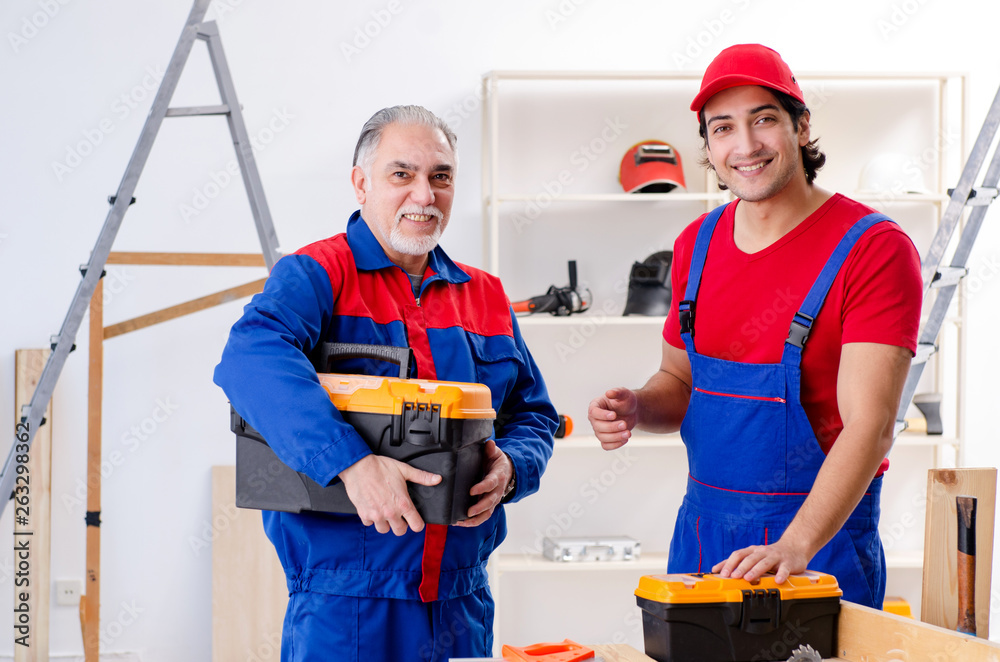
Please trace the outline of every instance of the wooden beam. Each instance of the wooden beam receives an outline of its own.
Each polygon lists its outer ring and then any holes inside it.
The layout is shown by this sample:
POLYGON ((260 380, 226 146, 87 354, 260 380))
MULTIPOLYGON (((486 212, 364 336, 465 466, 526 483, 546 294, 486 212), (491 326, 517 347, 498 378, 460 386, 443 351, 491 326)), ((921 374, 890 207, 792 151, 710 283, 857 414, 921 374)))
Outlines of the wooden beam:
POLYGON ((226 266, 247 267, 266 266, 263 255, 253 253, 249 254, 239 253, 179 253, 157 252, 110 252, 106 264, 153 265, 194 266, 226 266))
POLYGON ((261 279, 243 285, 231 288, 180 304, 138 317, 105 327, 103 333, 103 338, 107 339, 196 312, 254 294, 262 291, 266 279, 261 279))
POLYGON ((90 519, 99 515, 101 507, 102 414, 103 378, 103 282, 95 290, 90 303, 89 341, 88 409, 87 499, 88 523, 86 527, 86 560, 85 593, 81 600, 80 613, 85 658, 85 662, 99 662, 100 584, 100 527, 90 519))
POLYGON ((981 639, 885 612, 842 601, 838 625, 838 659, 850 662, 982 662, 997 662, 1000 658, 1000 644, 981 639))
MULTIPOLYGON (((51 566, 51 487, 52 404, 51 400, 44 414, 46 423, 37 430, 28 454, 27 473, 15 476, 15 496, 28 496, 28 523, 19 523, 15 517, 14 534, 15 545, 28 544, 30 566, 26 578, 26 590, 15 587, 15 607, 20 603, 21 593, 27 593, 29 627, 28 646, 14 645, 14 662, 49 662, 49 633, 51 566)), ((15 421, 20 421, 22 406, 29 403, 50 353, 48 349, 16 350, 15 357, 15 421)))
POLYGON ((281 629, 288 593, 284 572, 272 545, 264 533, 259 512, 237 508, 235 504, 236 479, 234 466, 213 466, 212 471, 212 540, 205 539, 195 552, 211 549, 212 563, 212 661, 253 660, 260 662, 277 662, 280 658, 281 629))
POLYGON ((965 495, 976 497, 978 501, 977 526, 976 579, 975 583, 977 636, 988 639, 989 633, 990 607, 997 470, 993 468, 973 468, 969 469, 933 469, 928 472, 928 479, 921 612, 921 621, 952 630, 956 629, 958 620, 958 584, 956 496, 965 495))

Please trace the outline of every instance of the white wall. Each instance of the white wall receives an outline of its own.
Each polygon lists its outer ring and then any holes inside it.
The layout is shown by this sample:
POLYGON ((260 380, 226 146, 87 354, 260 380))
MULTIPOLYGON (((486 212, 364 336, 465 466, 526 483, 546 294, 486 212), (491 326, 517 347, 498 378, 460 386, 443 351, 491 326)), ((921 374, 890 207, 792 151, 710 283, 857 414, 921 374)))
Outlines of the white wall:
MULTIPOLYGON (((717 0, 699 3, 592 0, 487 3, 460 1, 277 2, 216 0, 214 8, 250 132, 266 143, 256 156, 284 251, 341 230, 354 205, 347 178, 357 130, 376 108, 399 103, 422 103, 451 121, 459 136, 460 186, 445 245, 459 261, 481 264, 479 77, 490 69, 701 70, 718 50, 733 43, 757 41, 773 46, 799 71, 960 71, 970 73, 969 126, 976 132, 1000 81, 1000 58, 991 47, 1000 15, 995 3, 877 0, 813 4, 774 0, 717 0), (379 16, 387 23, 364 47, 346 55, 343 49, 379 16)), ((0 46, 0 170, 0 259, 6 320, 0 329, 0 428, 13 429, 14 349, 45 346, 61 323, 108 208, 104 198, 116 190, 152 100, 155 73, 164 69, 190 7, 185 0, 153 3, 7 0, 2 13, 6 43, 0 46)), ((140 616, 102 649, 140 652, 144 661, 207 660, 210 655, 210 553, 209 466, 234 462, 225 396, 211 384, 212 369, 241 303, 233 303, 105 343, 104 457, 118 451, 103 485, 103 623, 117 621, 128 605, 140 616), (150 425, 161 402, 173 409, 165 421, 150 425), (143 440, 129 431, 146 424, 143 440)), ((222 119, 170 119, 164 125, 115 246, 116 250, 255 251, 258 247, 241 185, 224 186, 198 215, 184 218, 182 211, 214 193, 232 153, 222 119)), ((52 578, 82 578, 84 569, 83 484, 85 475, 86 359, 83 350, 71 355, 55 393, 52 578)), ((967 432, 967 464, 996 466, 1000 460, 992 419, 1000 364, 994 341, 1000 298, 997 280, 1000 234, 992 212, 970 263, 977 282, 969 298, 967 432)), ((105 321, 114 322, 260 277, 260 270, 110 267, 105 321)), ((197 45, 173 105, 214 104, 213 80, 202 46, 197 45)), ((70 654, 82 651, 76 609, 52 607, 52 653, 70 654)), ((1 545, 0 586, 7 595, 12 584, 10 545, 1 545)), ((12 623, 11 600, 0 598, 0 623, 12 623)), ((893 120, 871 107, 870 122, 889 123, 893 120)), ((0 635, 0 656, 14 646, 0 635)), ((0 530, 11 531, 7 507, 0 530)))

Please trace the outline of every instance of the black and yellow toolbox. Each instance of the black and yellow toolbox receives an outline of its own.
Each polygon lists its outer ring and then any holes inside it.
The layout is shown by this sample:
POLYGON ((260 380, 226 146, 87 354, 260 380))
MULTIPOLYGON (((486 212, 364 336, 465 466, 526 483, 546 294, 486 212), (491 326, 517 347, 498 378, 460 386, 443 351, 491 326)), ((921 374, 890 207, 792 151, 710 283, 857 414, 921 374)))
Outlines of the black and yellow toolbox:
POLYGON ((645 654, 660 662, 757 662, 785 660, 800 646, 809 645, 824 658, 835 657, 838 618, 842 593, 834 576, 808 571, 789 577, 783 584, 777 585, 771 573, 752 583, 742 579, 723 578, 710 574, 672 574, 643 576, 635 593, 637 602, 642 611, 645 654))
MULTIPOLYGON (((484 477, 486 440, 493 436, 495 413, 492 408, 489 388, 483 384, 407 379, 411 350, 404 348, 326 342, 314 362, 318 370, 319 381, 346 422, 352 425, 375 453, 442 476, 442 481, 433 487, 409 483, 410 496, 426 523, 452 524, 467 518, 467 511, 477 498, 469 494, 471 487, 484 477), (400 365, 400 378, 324 372, 335 359, 362 358, 388 361, 400 365)), ((313 511, 339 513, 357 512, 339 481, 325 487, 282 463, 260 434, 231 407, 231 429, 236 435, 236 506, 246 508, 292 512, 313 511)))

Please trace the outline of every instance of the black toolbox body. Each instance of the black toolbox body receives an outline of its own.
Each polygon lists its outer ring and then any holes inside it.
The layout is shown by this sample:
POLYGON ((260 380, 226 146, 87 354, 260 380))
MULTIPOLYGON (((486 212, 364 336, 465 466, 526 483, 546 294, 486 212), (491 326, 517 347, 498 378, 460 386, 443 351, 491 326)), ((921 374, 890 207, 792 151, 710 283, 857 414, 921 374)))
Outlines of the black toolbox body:
MULTIPOLYGON (((482 384, 460 383, 319 372, 318 377, 345 421, 354 427, 375 454, 392 458, 443 477, 440 483, 431 487, 408 483, 410 496, 425 522, 436 524, 452 524, 467 518, 466 513, 477 498, 469 495, 470 488, 484 477, 486 440, 493 436, 495 413, 490 406, 490 390, 482 384)), ((339 479, 325 487, 283 463, 259 432, 231 407, 230 429, 236 434, 236 506, 244 508, 292 512, 357 513, 339 479)), ((399 362, 401 374, 406 374, 408 357, 395 355, 409 349, 327 343, 321 360, 316 362, 322 371, 334 356, 365 356, 399 362)))

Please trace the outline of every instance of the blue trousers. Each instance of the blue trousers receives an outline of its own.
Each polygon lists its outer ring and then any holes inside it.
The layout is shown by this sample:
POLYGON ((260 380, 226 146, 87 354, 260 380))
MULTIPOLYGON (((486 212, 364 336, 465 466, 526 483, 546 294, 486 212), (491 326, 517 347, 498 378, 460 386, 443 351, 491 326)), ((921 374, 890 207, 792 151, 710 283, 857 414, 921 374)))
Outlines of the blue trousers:
POLYGON ((342 662, 445 662, 452 657, 487 657, 492 656, 494 603, 487 587, 467 596, 428 603, 412 600, 342 596, 308 592, 295 592, 290 597, 284 620, 281 653, 281 662, 301 662, 323 660, 342 662))

